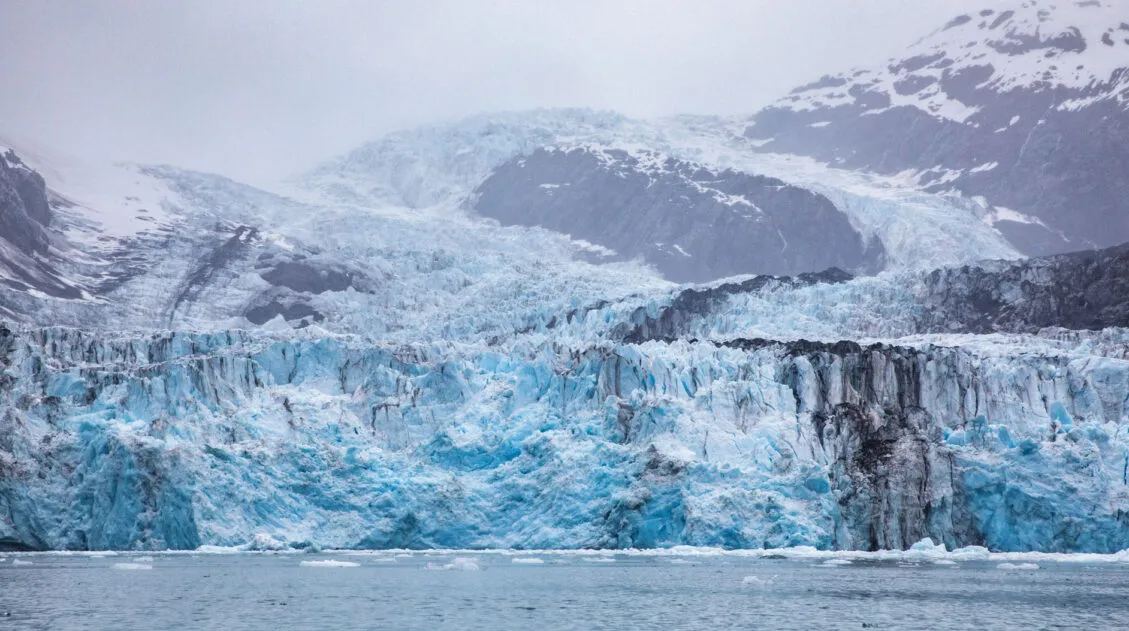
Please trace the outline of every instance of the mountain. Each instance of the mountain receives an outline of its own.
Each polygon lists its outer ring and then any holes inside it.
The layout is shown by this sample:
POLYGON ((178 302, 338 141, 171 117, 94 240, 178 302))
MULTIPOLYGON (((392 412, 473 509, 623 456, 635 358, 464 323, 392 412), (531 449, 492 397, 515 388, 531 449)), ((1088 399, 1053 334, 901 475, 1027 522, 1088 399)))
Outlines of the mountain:
POLYGON ((957 17, 886 64, 827 76, 802 87, 750 118, 745 135, 760 151, 810 156, 838 167, 906 177, 929 191, 958 191, 966 196, 982 198, 994 211, 990 222, 1023 252, 1034 255, 1115 245, 1129 239, 1129 183, 1123 175, 1129 170, 1129 14, 1120 0, 1021 0, 957 17))
MULTIPOLYGON (((80 291, 64 279, 56 269, 53 253, 53 238, 50 230, 53 214, 43 177, 23 163, 19 156, 10 148, 0 147, 0 282, 11 290, 58 298, 75 298, 81 295, 80 291)), ((0 296, 0 316, 14 315, 0 296)))
POLYGON ((426 127, 385 137, 315 169, 299 183, 337 202, 430 208, 446 204, 505 224, 548 228, 590 245, 594 261, 641 259, 672 281, 706 281, 747 273, 798 274, 836 266, 861 274, 887 269, 925 268, 986 258, 1015 258, 1021 255, 985 220, 993 211, 964 198, 931 194, 889 179, 835 169, 789 157, 759 154, 739 135, 740 120, 689 116, 655 121, 632 120, 613 113, 582 110, 556 110, 474 117, 451 125, 426 127))
POLYGON ((1035 5, 959 18, 890 67, 823 80, 749 119, 687 116, 643 122, 610 112, 553 110, 487 115, 390 134, 268 189, 170 166, 92 164, 21 146, 4 147, 0 180, 0 549, 186 549, 276 541, 293 548, 614 548, 686 545, 759 548, 805 545, 843 549, 905 548, 922 539, 1005 551, 1114 552, 1129 547, 1129 246, 1081 247, 1118 238, 1116 147, 1082 141, 1086 123, 1115 139, 1122 101, 1113 84, 1085 82, 1106 73, 1114 57, 1093 56, 1111 27, 1072 29, 1076 16, 1111 17, 1110 5, 1093 3, 1035 5), (1086 61, 1076 74, 1056 73, 1066 59, 1086 61), (1034 117, 1024 106, 1064 98, 1034 117), (1020 253, 1075 248, 1081 251, 1033 257, 1020 253))
POLYGON ((237 546, 267 535, 294 547, 647 547, 683 544, 734 547, 903 548, 926 536, 952 547, 979 545, 999 550, 1114 552, 1127 547, 1129 438, 1119 429, 1129 415, 1129 293, 1123 291, 1126 248, 1020 261, 970 204, 807 161, 750 153, 722 119, 688 119, 647 124, 622 120, 585 138, 587 150, 544 139, 592 113, 536 112, 409 132, 368 146, 306 178, 306 187, 267 192, 222 177, 165 167, 78 167, 41 162, 47 196, 61 199, 48 225, 61 270, 89 293, 62 299, 9 286, 1 295, 19 321, 0 325, 0 543, 6 549, 150 549, 237 546), (789 277, 758 275, 688 286, 671 283, 642 261, 601 262, 596 245, 540 227, 500 225, 479 210, 503 190, 534 192, 559 165, 558 153, 588 177, 610 168, 636 187, 648 171, 659 188, 699 185, 732 195, 755 195, 773 187, 845 215, 852 230, 884 244, 887 270, 872 277, 834 270, 789 277), (633 137, 649 147, 619 154, 592 171, 596 147, 627 146, 633 137), (992 243, 1010 260, 969 263, 992 243), (548 160, 524 182, 519 160, 548 160), (732 168, 703 172, 683 165, 723 162, 732 168))
POLYGON ((678 282, 707 281, 750 272, 787 275, 836 267, 868 272, 880 270, 885 262, 881 242, 875 239, 869 247, 845 214, 824 196, 777 179, 725 169, 718 170, 660 155, 634 156, 622 150, 565 149, 548 148, 511 160, 498 167, 475 191, 473 210, 506 225, 542 226, 601 246, 607 259, 641 257, 656 267, 666 278, 678 282))

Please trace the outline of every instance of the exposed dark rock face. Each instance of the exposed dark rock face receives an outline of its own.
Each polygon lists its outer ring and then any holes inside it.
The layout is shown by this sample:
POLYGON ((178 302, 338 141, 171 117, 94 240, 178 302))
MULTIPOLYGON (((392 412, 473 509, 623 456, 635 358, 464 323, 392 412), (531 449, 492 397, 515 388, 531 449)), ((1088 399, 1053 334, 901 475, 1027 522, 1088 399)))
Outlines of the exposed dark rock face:
POLYGON ((690 163, 667 159, 649 165, 623 151, 540 150, 502 165, 479 187, 473 209, 506 225, 543 226, 615 251, 614 258, 625 259, 641 256, 673 281, 705 281, 748 273, 791 275, 834 267, 866 273, 881 269, 884 258, 880 243, 868 249, 843 214, 829 200, 813 192, 770 178, 731 171, 714 172, 690 163))
POLYGON ((283 261, 260 273, 262 278, 273 285, 286 287, 294 291, 318 294, 328 291, 343 291, 352 285, 353 278, 352 274, 331 269, 321 268, 302 261, 283 261))
POLYGON ((20 310, 18 305, 12 304, 13 296, 4 292, 9 289, 25 292, 31 290, 55 297, 72 299, 81 296, 81 291, 65 279, 55 266, 56 261, 51 252, 51 236, 48 229, 53 217, 45 182, 39 174, 23 163, 14 151, 9 150, 0 155, 0 315, 12 315, 20 310))
POLYGON ((24 254, 47 253, 49 242, 45 230, 52 218, 44 180, 40 175, 26 166, 14 152, 10 150, 0 157, 0 238, 24 254))
POLYGON ((276 300, 272 300, 269 304, 252 307, 246 311, 245 316, 252 324, 261 325, 280 315, 287 321, 300 321, 306 318, 311 318, 311 321, 318 322, 324 320, 324 316, 308 305, 301 303, 294 303, 285 305, 276 300))
MULTIPOLYGON (((1129 327, 1129 243, 1118 247, 1009 262, 988 261, 977 265, 940 269, 924 275, 915 302, 919 307, 913 326, 917 333, 1034 333, 1044 328, 1056 327, 1077 330, 1098 330, 1111 327, 1129 327)), ((629 322, 619 326, 611 335, 626 342, 637 343, 649 340, 671 340, 689 335, 695 321, 730 308, 728 300, 731 295, 798 288, 817 283, 839 283, 849 281, 852 277, 836 268, 817 274, 807 274, 792 278, 756 277, 740 283, 731 283, 712 288, 683 290, 653 318, 642 308, 633 313, 629 322)))
POLYGON ((1129 327, 1129 244, 1104 250, 1080 252, 1008 264, 992 264, 937 270, 927 275, 919 326, 922 331, 935 332, 955 331, 977 333, 1006 332, 1034 332, 1046 327, 1095 330, 1110 327, 1129 327))
POLYGON ((687 334, 689 325, 697 318, 724 307, 729 295, 758 292, 767 288, 780 289, 799 287, 820 283, 842 283, 852 279, 851 275, 836 268, 832 268, 819 273, 803 274, 793 278, 762 275, 737 283, 725 283, 718 286, 700 289, 690 288, 681 291, 657 317, 649 317, 645 309, 640 308, 632 316, 629 322, 619 326, 611 335, 630 343, 638 343, 649 340, 678 338, 687 334))

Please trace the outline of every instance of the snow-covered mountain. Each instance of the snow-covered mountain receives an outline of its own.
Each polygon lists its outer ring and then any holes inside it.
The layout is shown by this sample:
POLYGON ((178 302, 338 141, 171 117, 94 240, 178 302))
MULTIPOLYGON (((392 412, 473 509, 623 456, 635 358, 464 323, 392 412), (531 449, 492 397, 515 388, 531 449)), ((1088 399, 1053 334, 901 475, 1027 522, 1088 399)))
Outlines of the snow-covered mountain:
MULTIPOLYGON (((1072 118, 1124 107, 1119 91, 1086 80, 1109 73, 1113 58, 1092 52, 1116 31, 1070 26, 1080 14, 1103 24, 1115 13, 1107 3, 1028 4, 958 19, 889 68, 825 79, 749 120, 687 116, 644 122, 608 112, 549 110, 484 116, 392 134, 268 190, 174 167, 88 164, 8 143, 0 168, 0 548, 187 548, 264 541, 299 547, 645 547, 683 544, 734 547, 904 548, 927 536, 947 545, 1019 550, 1114 552, 1129 547, 1129 250, 1127 246, 1027 259, 1018 250, 1053 250, 1118 234, 1107 195, 1127 179, 1095 168, 1061 214, 1015 202, 1029 161, 1050 155, 1046 126, 1094 124, 1111 135, 1123 119, 1072 118), (1054 98, 1054 113, 1017 109, 999 134, 981 129, 1006 108, 1054 98), (1025 129, 1022 150, 1009 144, 1013 129, 1025 129)), ((1043 162, 1062 196, 1085 174, 1043 162)), ((1120 160, 1099 142, 1066 161, 1120 160)), ((1064 147, 1083 140, 1054 127, 1064 147)))
MULTIPOLYGON (((65 281, 51 262, 52 240, 49 228, 53 217, 44 180, 39 174, 24 164, 16 153, 8 148, 0 147, 0 280, 10 291, 33 292, 37 295, 59 298, 74 297, 80 295, 77 289, 65 281)), ((5 301, 0 298, 0 316, 13 316, 5 307, 5 301)))
POLYGON ((518 308, 501 310, 529 327, 547 296, 568 308, 662 286, 668 281, 712 280, 743 273, 797 274, 837 267, 858 275, 884 270, 925 270, 988 258, 1014 259, 1021 255, 984 219, 992 211, 974 201, 922 192, 887 179, 828 168, 802 159, 756 153, 734 131, 735 121, 686 117, 656 122, 631 120, 612 113, 566 110, 488 116, 391 135, 319 168, 296 183, 268 192, 217 176, 165 167, 88 165, 35 152, 24 161, 48 175, 42 195, 54 199, 50 228, 24 222, 53 236, 51 266, 73 294, 44 303, 49 286, 19 286, 0 300, 7 312, 32 320, 47 310, 51 323, 100 327, 238 328, 262 326, 274 320, 369 336, 411 330, 418 318, 448 336, 465 326, 471 304, 484 328, 501 302, 518 308), (539 291, 529 287, 531 269, 542 269, 536 280, 556 278, 539 291), (585 293, 560 292, 560 286, 581 281, 585 293))
POLYGON ((1021 256, 989 221, 998 210, 959 196, 930 194, 890 178, 834 169, 798 157, 761 154, 740 136, 741 120, 691 116, 655 121, 634 120, 612 113, 576 109, 474 117, 452 125, 429 127, 388 136, 314 170, 302 183, 337 201, 372 205, 393 204, 422 209, 448 203, 509 225, 540 226, 568 234, 583 243, 590 243, 596 261, 641 258, 669 279, 704 281, 742 273, 790 274, 819 271, 833 265, 863 273, 887 269, 922 269, 989 258, 1013 258, 1021 256))
POLYGON ((831 75, 799 88, 750 120, 745 135, 763 151, 811 156, 839 167, 900 176, 933 191, 957 190, 969 197, 982 197, 994 210, 990 222, 1024 253, 1036 254, 1110 246, 1129 240, 1129 183, 1124 175, 1129 167, 1129 9, 1122 0, 1022 0, 997 3, 977 13, 957 17, 898 57, 878 66, 831 75))

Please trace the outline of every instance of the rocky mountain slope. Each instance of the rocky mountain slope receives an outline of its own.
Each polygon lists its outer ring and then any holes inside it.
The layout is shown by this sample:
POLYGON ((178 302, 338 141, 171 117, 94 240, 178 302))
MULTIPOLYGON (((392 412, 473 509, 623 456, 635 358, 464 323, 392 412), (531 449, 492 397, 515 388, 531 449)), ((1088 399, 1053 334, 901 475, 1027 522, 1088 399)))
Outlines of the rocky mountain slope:
POLYGON ((996 4, 977 13, 958 16, 899 57, 879 66, 828 76, 800 88, 750 119, 745 135, 762 151, 808 155, 839 167, 902 175, 931 191, 957 190, 968 196, 980 196, 997 209, 991 223, 1028 255, 1116 245, 1129 239, 1129 185, 1124 177, 1129 165, 1129 13, 1121 0, 1021 0, 996 4))

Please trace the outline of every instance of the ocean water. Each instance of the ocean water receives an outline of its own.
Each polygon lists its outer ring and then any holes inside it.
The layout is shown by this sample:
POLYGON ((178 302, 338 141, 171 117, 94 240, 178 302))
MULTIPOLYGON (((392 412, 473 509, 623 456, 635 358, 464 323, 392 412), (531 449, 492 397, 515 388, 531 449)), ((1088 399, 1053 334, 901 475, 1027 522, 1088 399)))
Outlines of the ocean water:
POLYGON ((0 630, 183 629, 285 630, 294 629, 536 629, 540 631, 570 629, 1129 629, 1129 563, 1022 563, 769 558, 731 556, 495 554, 334 554, 128 555, 8 555, 0 564, 0 630))

